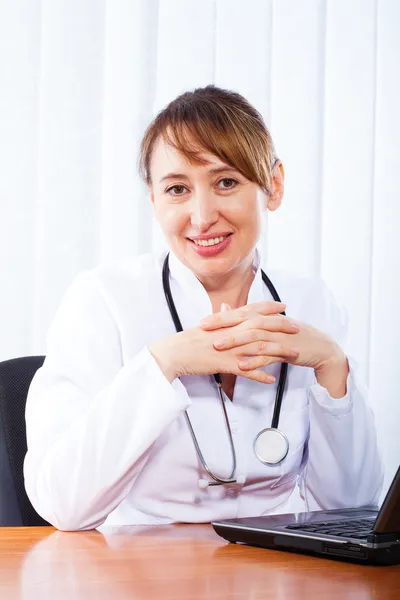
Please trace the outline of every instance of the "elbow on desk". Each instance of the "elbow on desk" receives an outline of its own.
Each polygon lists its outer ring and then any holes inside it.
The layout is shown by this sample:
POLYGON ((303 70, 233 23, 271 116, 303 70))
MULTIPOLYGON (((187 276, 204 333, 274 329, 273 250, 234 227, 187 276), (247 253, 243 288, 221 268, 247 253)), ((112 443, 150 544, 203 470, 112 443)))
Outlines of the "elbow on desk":
POLYGON ((48 502, 42 502, 37 498, 31 498, 32 504, 40 516, 57 529, 61 531, 81 531, 95 529, 104 523, 108 515, 100 516, 93 514, 88 515, 89 511, 87 510, 83 513, 76 509, 67 510, 61 506, 55 506, 56 503, 48 502))
POLYGON ((108 515, 100 516, 93 514, 88 514, 87 510, 85 515, 77 510, 72 510, 68 512, 61 509, 59 510, 53 510, 43 516, 43 517, 56 528, 61 531, 82 531, 95 529, 104 523, 108 515))
POLYGON ((95 507, 95 503, 86 501, 77 495, 73 499, 65 488, 57 490, 48 486, 38 474, 32 474, 24 464, 25 484, 25 489, 32 505, 38 514, 49 523, 61 531, 77 531, 95 529, 104 523, 108 515, 107 511, 95 507))
POLYGON ((47 519, 54 527, 61 531, 69 532, 78 531, 82 531, 91 530, 95 529, 100 526, 106 521, 106 517, 96 521, 91 521, 90 523, 86 523, 83 521, 79 521, 75 519, 67 519, 63 518, 61 519, 55 518, 51 521, 47 519))

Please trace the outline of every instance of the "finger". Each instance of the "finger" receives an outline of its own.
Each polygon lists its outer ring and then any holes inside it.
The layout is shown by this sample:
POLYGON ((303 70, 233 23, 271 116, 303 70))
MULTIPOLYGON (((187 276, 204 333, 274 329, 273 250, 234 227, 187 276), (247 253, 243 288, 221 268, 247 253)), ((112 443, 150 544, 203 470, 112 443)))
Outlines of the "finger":
POLYGON ((248 320, 246 324, 246 330, 265 330, 269 332, 276 332, 292 334, 300 332, 300 323, 286 316, 280 315, 270 315, 266 316, 260 315, 256 315, 248 320))
POLYGON ((241 346, 235 348, 235 353, 239 356, 253 357, 260 356, 278 358, 285 360, 298 358, 300 353, 299 348, 287 346, 278 342, 271 342, 259 341, 254 343, 241 346))
POLYGON ((200 327, 203 329, 211 330, 216 328, 229 326, 238 324, 244 320, 248 319, 250 315, 254 313, 264 315, 273 314, 277 314, 283 311, 287 307, 283 303, 272 301, 267 302, 261 302, 247 305, 237 309, 216 313, 208 316, 200 321, 200 327))
POLYGON ((258 302, 246 305, 242 307, 246 312, 262 314, 262 315, 277 314, 283 312, 286 308, 286 304, 281 302, 273 301, 261 301, 263 302, 258 302))
POLYGON ((248 371, 244 371, 240 369, 234 372, 234 374, 240 376, 263 383, 268 384, 274 383, 277 379, 275 377, 261 370, 256 370, 258 369, 248 371))
MULTIPOLYGON (((284 345, 284 344, 276 340, 277 336, 267 330, 253 329, 249 330, 239 331, 233 335, 226 335, 220 336, 214 340, 213 344, 215 349, 220 350, 228 350, 233 348, 237 348, 250 344, 253 350, 255 344, 259 344, 259 348, 260 352, 249 352, 246 354, 267 354, 280 355, 279 347, 289 349, 290 347, 294 348, 295 344, 291 345, 290 341, 284 345), (266 346, 267 343, 276 344, 272 346, 266 346)), ((295 333, 294 329, 291 333, 295 333)))
POLYGON ((241 323, 220 326, 219 328, 241 326, 236 331, 232 330, 225 333, 218 334, 214 341, 214 346, 218 349, 224 349, 260 340, 270 340, 270 333, 281 333, 294 334, 300 331, 300 324, 290 318, 283 316, 263 316, 259 315, 241 323))
POLYGON ((221 313, 217 313, 201 321, 200 325, 203 330, 211 331, 217 329, 236 326, 246 322, 249 329, 269 329, 272 331, 280 331, 290 333, 299 331, 299 324, 292 319, 283 315, 262 315, 247 311, 243 308, 221 313))
POLYGON ((249 357, 242 359, 238 361, 238 367, 243 371, 249 371, 273 364, 277 362, 288 362, 280 357, 268 356, 255 356, 253 357, 249 357))

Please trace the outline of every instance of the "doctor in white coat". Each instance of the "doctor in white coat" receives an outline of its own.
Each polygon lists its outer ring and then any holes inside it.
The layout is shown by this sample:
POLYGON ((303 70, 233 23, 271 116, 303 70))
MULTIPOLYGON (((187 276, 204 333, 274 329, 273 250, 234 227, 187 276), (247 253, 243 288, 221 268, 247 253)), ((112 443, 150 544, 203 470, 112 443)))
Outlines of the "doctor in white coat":
POLYGON ((166 252, 102 265, 78 275, 67 291, 49 331, 45 364, 35 375, 28 394, 26 413, 28 450, 24 466, 26 490, 36 511, 60 530, 79 530, 109 525, 196 522, 283 512, 295 487, 299 487, 305 510, 326 509, 377 504, 384 474, 377 446, 373 415, 354 360, 345 351, 346 318, 321 280, 310 280, 278 271, 267 272, 283 303, 275 302, 263 281, 257 247, 266 210, 275 211, 283 201, 284 169, 260 114, 241 95, 209 85, 181 95, 160 112, 147 129, 141 145, 141 173, 149 187, 153 208, 169 246, 169 279, 172 297, 184 331, 177 333, 163 292, 162 273, 166 252), (259 461, 252 446, 258 433, 271 425, 280 369, 287 362, 288 372, 278 425, 288 442, 288 455, 275 465, 259 461), (187 414, 206 466, 218 477, 233 481, 216 486, 203 466, 188 425, 187 414), (213 374, 221 374, 221 398, 213 374), (231 441, 236 455, 236 468, 231 478, 233 461, 231 441), (222 398, 231 432, 231 440, 221 403, 222 398))

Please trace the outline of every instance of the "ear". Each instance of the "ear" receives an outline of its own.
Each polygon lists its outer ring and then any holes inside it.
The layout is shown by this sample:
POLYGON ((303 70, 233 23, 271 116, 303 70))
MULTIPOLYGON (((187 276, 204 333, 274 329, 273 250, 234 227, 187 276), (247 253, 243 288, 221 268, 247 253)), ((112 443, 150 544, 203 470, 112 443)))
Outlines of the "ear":
POLYGON ((155 207, 155 203, 153 187, 151 186, 149 186, 149 193, 151 202, 154 210, 155 207))
POLYGON ((153 217, 158 221, 157 208, 157 206, 155 202, 155 196, 154 191, 152 185, 149 185, 148 191, 149 189, 149 194, 152 206, 153 213, 153 217))
POLYGON ((274 211, 278 209, 282 202, 284 191, 284 180, 285 174, 283 165, 281 161, 277 161, 279 162, 275 165, 272 172, 272 189, 267 202, 267 207, 270 211, 274 211))

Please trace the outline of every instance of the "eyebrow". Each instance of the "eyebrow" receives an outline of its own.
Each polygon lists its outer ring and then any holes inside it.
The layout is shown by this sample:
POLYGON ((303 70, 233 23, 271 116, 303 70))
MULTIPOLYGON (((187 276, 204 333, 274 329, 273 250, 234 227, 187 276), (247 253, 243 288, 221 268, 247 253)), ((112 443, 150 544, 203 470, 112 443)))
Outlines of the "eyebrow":
MULTIPOLYGON (((210 174, 216 174, 224 172, 233 172, 238 173, 237 169, 233 167, 227 166, 220 166, 222 167, 217 167, 209 169, 208 172, 210 174)), ((175 173, 171 172, 162 177, 159 181, 160 183, 165 180, 168 179, 174 178, 179 179, 184 179, 188 180, 190 178, 186 175, 181 173, 175 173)))

